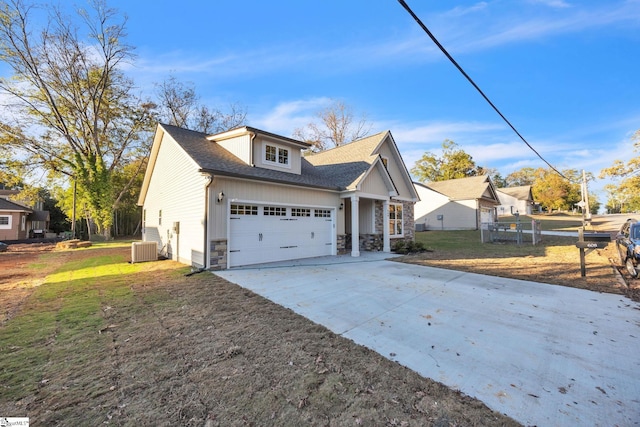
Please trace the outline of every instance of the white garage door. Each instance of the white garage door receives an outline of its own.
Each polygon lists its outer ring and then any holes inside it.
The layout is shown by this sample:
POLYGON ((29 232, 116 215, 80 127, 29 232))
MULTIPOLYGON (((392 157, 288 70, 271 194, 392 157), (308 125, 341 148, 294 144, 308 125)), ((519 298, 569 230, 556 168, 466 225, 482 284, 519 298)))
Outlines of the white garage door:
POLYGON ((262 205, 246 203, 232 203, 230 207, 229 220, 230 232, 228 265, 232 267, 236 266, 328 255, 333 254, 333 210, 307 207, 293 207, 262 205))

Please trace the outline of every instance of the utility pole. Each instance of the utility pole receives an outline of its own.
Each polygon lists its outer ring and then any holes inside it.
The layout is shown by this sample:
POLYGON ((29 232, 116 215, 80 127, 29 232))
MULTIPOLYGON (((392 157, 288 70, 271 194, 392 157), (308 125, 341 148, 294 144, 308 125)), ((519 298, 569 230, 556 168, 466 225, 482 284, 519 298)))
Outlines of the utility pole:
POLYGON ((589 202, 588 195, 588 189, 586 175, 584 168, 582 174, 583 178, 582 189, 582 199, 584 203, 583 210, 583 227, 586 222, 591 222, 591 215, 589 202))
POLYGON ((73 201, 72 222, 72 239, 76 239, 76 200, 77 188, 76 181, 74 178, 73 195, 73 201))

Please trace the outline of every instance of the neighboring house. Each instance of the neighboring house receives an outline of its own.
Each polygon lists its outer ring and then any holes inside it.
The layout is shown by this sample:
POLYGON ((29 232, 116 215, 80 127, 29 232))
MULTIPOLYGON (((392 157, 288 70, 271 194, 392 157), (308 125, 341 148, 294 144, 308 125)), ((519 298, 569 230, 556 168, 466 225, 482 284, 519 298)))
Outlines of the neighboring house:
POLYGON ((413 205, 419 199, 390 131, 384 132, 321 153, 302 155, 310 144, 246 126, 214 135, 208 135, 160 123, 157 128, 138 203, 143 209, 143 241, 157 241, 160 253, 171 259, 202 268, 223 269, 237 266, 350 252, 352 256, 359 256, 361 250, 389 251, 394 240, 414 238, 413 205))
POLYGON ((37 210, 42 208, 43 202, 37 202, 34 210, 19 202, 10 200, 9 197, 15 197, 21 192, 18 190, 0 189, 0 190, 0 241, 21 240, 36 237, 44 237, 50 223, 50 215, 49 211, 37 210))
POLYGON ((501 204, 497 208, 497 212, 499 216, 510 215, 517 213, 525 215, 530 215, 533 213, 534 201, 532 193, 531 185, 526 186, 510 187, 497 189, 497 193, 501 204))
POLYGON ((494 222, 496 218, 496 212, 495 208, 499 203, 496 189, 488 176, 477 176, 473 177, 434 182, 426 184, 420 183, 413 183, 420 198, 414 209, 416 230, 446 230, 469 229, 480 229, 482 223, 494 222))
POLYGON ((33 210, 19 204, 0 197, 0 241, 5 241, 20 240, 28 238, 28 216, 33 213, 33 210))

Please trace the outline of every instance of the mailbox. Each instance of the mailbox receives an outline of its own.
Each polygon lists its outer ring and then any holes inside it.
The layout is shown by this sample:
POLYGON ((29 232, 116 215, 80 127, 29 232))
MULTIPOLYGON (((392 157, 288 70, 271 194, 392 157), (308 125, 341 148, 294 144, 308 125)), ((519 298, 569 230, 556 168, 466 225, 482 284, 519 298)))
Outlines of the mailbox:
POLYGON ((586 274, 585 256, 594 249, 602 249, 607 247, 611 240, 611 236, 609 233, 585 232, 581 229, 579 231, 579 239, 575 246, 580 249, 581 276, 585 278, 586 274))
POLYGON ((576 243, 576 247, 580 248, 591 249, 602 249, 607 247, 611 240, 611 235, 608 233, 599 233, 593 232, 591 233, 582 233, 580 240, 576 243))

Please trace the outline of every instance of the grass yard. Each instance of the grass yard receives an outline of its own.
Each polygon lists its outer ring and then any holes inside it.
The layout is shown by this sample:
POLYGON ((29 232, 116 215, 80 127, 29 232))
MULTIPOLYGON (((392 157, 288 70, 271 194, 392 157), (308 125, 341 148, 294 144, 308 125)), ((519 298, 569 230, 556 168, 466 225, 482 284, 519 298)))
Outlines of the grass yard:
MULTIPOLYGON (((422 242, 429 251, 423 253, 405 256, 395 259, 398 261, 471 272, 547 283, 605 292, 631 295, 629 289, 620 281, 610 260, 618 260, 614 242, 610 243, 606 249, 597 249, 586 256, 586 277, 581 277, 579 251, 575 246, 576 237, 542 236, 542 243, 534 246, 530 243, 519 245, 511 243, 481 243, 480 231, 472 230, 462 231, 428 231, 416 233, 416 241, 422 242)), ((634 287, 639 284, 629 278, 634 287)))
POLYGON ((246 290, 208 273, 185 276, 189 269, 170 260, 129 265, 129 245, 100 244, 89 249, 0 253, 0 290, 4 306, 0 326, 0 415, 12 417, 28 416, 32 425, 85 426, 89 425, 274 426, 324 425, 450 426, 514 426, 518 423, 487 408, 483 403, 421 376, 246 290))

